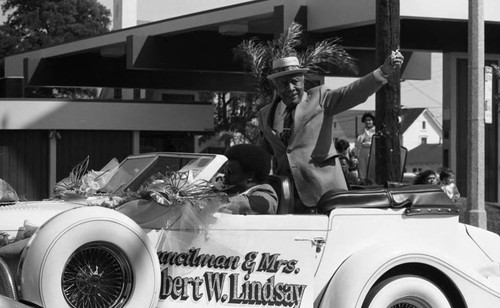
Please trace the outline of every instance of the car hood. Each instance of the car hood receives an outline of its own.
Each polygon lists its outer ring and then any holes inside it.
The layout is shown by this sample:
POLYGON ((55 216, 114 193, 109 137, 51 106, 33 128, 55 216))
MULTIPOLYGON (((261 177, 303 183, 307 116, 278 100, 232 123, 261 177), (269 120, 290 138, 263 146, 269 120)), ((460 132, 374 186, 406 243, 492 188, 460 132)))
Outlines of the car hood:
POLYGON ((56 215, 62 212, 73 208, 82 206, 82 204, 62 201, 32 201, 28 202, 18 202, 14 204, 0 207, 0 231, 9 233, 9 237, 16 236, 19 231, 22 231, 26 228, 37 228, 56 215))

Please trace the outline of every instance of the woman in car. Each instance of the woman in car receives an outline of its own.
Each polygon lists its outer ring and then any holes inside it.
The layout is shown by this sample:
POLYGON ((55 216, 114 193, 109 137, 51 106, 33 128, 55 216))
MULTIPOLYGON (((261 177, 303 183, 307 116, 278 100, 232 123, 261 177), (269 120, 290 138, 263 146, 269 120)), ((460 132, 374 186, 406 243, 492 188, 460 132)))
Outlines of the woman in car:
POLYGON ((226 191, 229 197, 229 203, 220 211, 236 214, 272 214, 276 213, 278 204, 278 198, 276 192, 270 185, 265 183, 270 171, 270 157, 265 151, 256 145, 246 144, 234 145, 226 151, 227 162, 224 173, 224 178, 225 184, 229 187, 226 191))

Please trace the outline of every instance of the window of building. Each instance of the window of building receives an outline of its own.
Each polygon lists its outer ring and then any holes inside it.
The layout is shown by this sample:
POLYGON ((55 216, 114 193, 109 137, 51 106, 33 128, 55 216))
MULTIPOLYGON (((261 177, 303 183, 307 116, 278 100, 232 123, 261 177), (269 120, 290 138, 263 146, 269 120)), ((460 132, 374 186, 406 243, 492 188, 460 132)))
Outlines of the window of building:
POLYGON ((427 137, 422 137, 421 140, 421 144, 427 144, 427 137))
POLYGON ((422 121, 422 129, 425 130, 426 128, 426 121, 422 121))

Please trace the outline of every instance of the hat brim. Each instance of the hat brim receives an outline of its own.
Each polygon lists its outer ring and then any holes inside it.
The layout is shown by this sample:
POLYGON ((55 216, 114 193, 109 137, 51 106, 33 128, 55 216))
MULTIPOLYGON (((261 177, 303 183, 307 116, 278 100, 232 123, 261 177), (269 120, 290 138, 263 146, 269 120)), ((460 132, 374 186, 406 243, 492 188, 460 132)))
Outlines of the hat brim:
POLYGON ((308 71, 308 69, 302 68, 298 68, 296 69, 292 69, 279 72, 271 74, 267 76, 267 79, 272 80, 284 76, 296 74, 306 74, 308 71))

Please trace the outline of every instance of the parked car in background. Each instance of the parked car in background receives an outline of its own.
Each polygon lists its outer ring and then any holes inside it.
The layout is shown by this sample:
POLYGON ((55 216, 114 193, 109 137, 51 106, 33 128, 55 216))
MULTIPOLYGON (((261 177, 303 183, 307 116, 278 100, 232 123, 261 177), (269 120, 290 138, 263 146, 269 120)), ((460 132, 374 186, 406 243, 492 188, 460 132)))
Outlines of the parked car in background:
POLYGON ((204 190, 213 177, 218 175, 226 160, 223 155, 168 153, 155 153, 131 156, 121 162, 115 174, 120 180, 109 179, 108 193, 113 194, 140 191, 145 181, 157 172, 172 171, 163 192, 161 202, 139 198, 111 208, 95 202, 96 198, 113 199, 106 195, 83 199, 18 202, 0 207, 0 229, 5 239, 0 251, 0 291, 22 307, 229 307, 322 307, 351 308, 410 307, 421 308, 500 307, 500 239, 496 234, 458 222, 458 209, 438 186, 426 185, 350 190, 334 189, 323 196, 318 205, 318 214, 295 214, 290 212, 291 185, 285 178, 272 182, 280 196, 279 215, 235 215, 218 212, 224 205, 220 193, 204 190))

